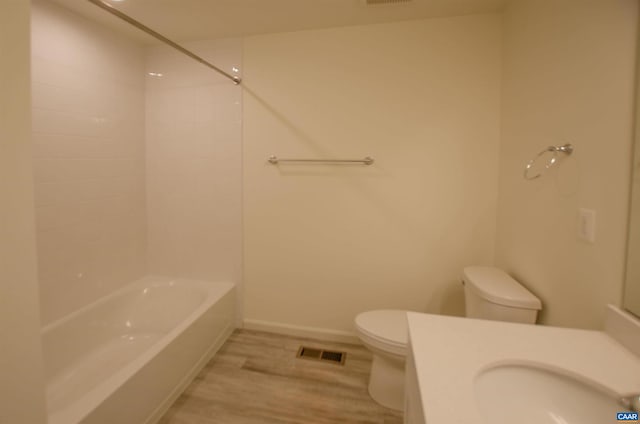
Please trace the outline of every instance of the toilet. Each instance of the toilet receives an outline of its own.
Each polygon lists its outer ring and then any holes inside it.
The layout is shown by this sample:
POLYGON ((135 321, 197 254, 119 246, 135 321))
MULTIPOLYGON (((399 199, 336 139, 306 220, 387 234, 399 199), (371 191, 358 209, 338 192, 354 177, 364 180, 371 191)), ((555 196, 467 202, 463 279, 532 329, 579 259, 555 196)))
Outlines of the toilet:
MULTIPOLYGON (((368 389, 371 396, 376 402, 391 409, 402 410, 404 406, 404 366, 408 342, 406 310, 373 310, 358 314, 355 319, 355 325, 358 336, 362 342, 373 354, 373 358, 368 389)), ((463 277, 466 317, 493 320, 535 324, 541 303, 539 299, 500 268, 481 266, 470 266, 463 269, 463 277)))

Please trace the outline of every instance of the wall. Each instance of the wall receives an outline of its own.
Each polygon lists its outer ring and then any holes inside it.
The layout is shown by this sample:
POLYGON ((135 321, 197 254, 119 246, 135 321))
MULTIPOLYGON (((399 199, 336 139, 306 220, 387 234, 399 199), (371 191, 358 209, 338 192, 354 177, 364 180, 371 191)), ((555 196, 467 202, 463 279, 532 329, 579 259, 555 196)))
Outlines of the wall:
POLYGON ((500 192, 497 221, 496 263, 510 272, 540 297, 544 306, 541 322, 553 325, 588 328, 602 328, 605 303, 621 303, 626 231, 632 128, 637 2, 633 0, 604 1, 600 0, 518 0, 509 6, 504 15, 504 44, 501 148, 500 153, 500 192), (522 176, 525 163, 546 146, 571 142, 576 152, 536 181, 525 181, 522 176), (579 208, 594 209, 597 215, 597 233, 594 245, 577 238, 579 208))
POLYGON ((623 305, 626 310, 633 312, 636 316, 640 316, 640 261, 636 259, 640 257, 640 106, 640 84, 638 84, 640 76, 640 66, 640 43, 638 43, 638 50, 636 70, 636 83, 635 100, 636 104, 634 122, 635 124, 633 146, 633 154, 631 182, 628 239, 626 258, 626 263, 624 291, 624 300, 623 305))
POLYGON ((46 420, 37 289, 36 260, 30 132, 30 96, 29 23, 30 3, 23 1, 2 1, 0 5, 0 200, 0 268, 0 337, 2 341, 0 358, 0 424, 19 423, 44 424, 46 420))
POLYGON ((463 309, 460 274, 464 265, 492 263, 493 259, 498 172, 501 27, 499 14, 472 16, 257 36, 244 39, 244 191, 245 315, 249 326, 290 331, 314 329, 334 335, 350 335, 356 313, 377 308, 400 308, 462 315, 463 309), (269 165, 266 159, 273 154, 283 157, 322 158, 356 158, 371 155, 376 161, 373 166, 269 165))
MULTIPOLYGON (((146 84, 146 112, 148 237, 149 273, 242 283, 242 227, 241 198, 242 186, 241 89, 230 81, 204 66, 167 47, 160 46, 148 49, 146 59, 147 72, 160 73, 161 77, 148 76, 146 84)), ((240 71, 242 46, 239 39, 186 43, 186 47, 230 73, 235 69, 240 71)))
POLYGON ((146 267, 146 239, 144 169, 144 58, 142 49, 125 38, 71 13, 49 2, 35 1, 32 10, 33 110, 33 124, 35 192, 41 310, 42 321, 47 324, 143 275, 146 267))

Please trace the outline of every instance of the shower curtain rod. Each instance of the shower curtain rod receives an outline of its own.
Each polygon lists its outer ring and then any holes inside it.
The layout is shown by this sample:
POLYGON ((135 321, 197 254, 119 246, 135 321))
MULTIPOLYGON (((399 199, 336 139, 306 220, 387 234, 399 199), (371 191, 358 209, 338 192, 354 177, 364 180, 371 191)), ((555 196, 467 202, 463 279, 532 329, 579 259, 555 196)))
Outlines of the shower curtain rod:
POLYGON ((132 25, 184 54, 230 79, 237 85, 241 83, 241 77, 231 75, 192 52, 166 37, 141 23, 102 0, 86 0, 88 1, 122 20, 132 25))

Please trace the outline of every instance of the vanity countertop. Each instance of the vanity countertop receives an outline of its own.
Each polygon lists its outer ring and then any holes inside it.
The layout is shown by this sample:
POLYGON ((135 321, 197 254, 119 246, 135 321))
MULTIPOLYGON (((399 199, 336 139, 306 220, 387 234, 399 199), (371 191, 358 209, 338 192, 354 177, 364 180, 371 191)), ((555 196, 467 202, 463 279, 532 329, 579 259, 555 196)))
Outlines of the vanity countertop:
POLYGON ((622 395, 640 393, 640 359, 604 332, 443 316, 409 312, 408 318, 411 355, 415 358, 415 370, 425 422, 431 424, 484 423, 477 407, 474 390, 474 379, 480 371, 501 363, 531 362, 576 374, 597 383, 622 395))

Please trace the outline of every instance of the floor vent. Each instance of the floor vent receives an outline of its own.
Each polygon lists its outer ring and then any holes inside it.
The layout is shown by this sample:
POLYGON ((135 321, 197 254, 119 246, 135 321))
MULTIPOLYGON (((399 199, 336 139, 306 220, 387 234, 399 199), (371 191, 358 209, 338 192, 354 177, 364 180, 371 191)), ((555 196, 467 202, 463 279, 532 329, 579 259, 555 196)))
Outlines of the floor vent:
POLYGON ((300 346, 300 347, 296 356, 297 358, 308 359, 331 362, 340 365, 344 365, 346 358, 346 352, 342 352, 326 350, 318 348, 314 348, 310 347, 300 346))
POLYGON ((405 3, 409 3, 413 1, 414 0, 364 0, 364 4, 368 6, 388 5, 405 3))

